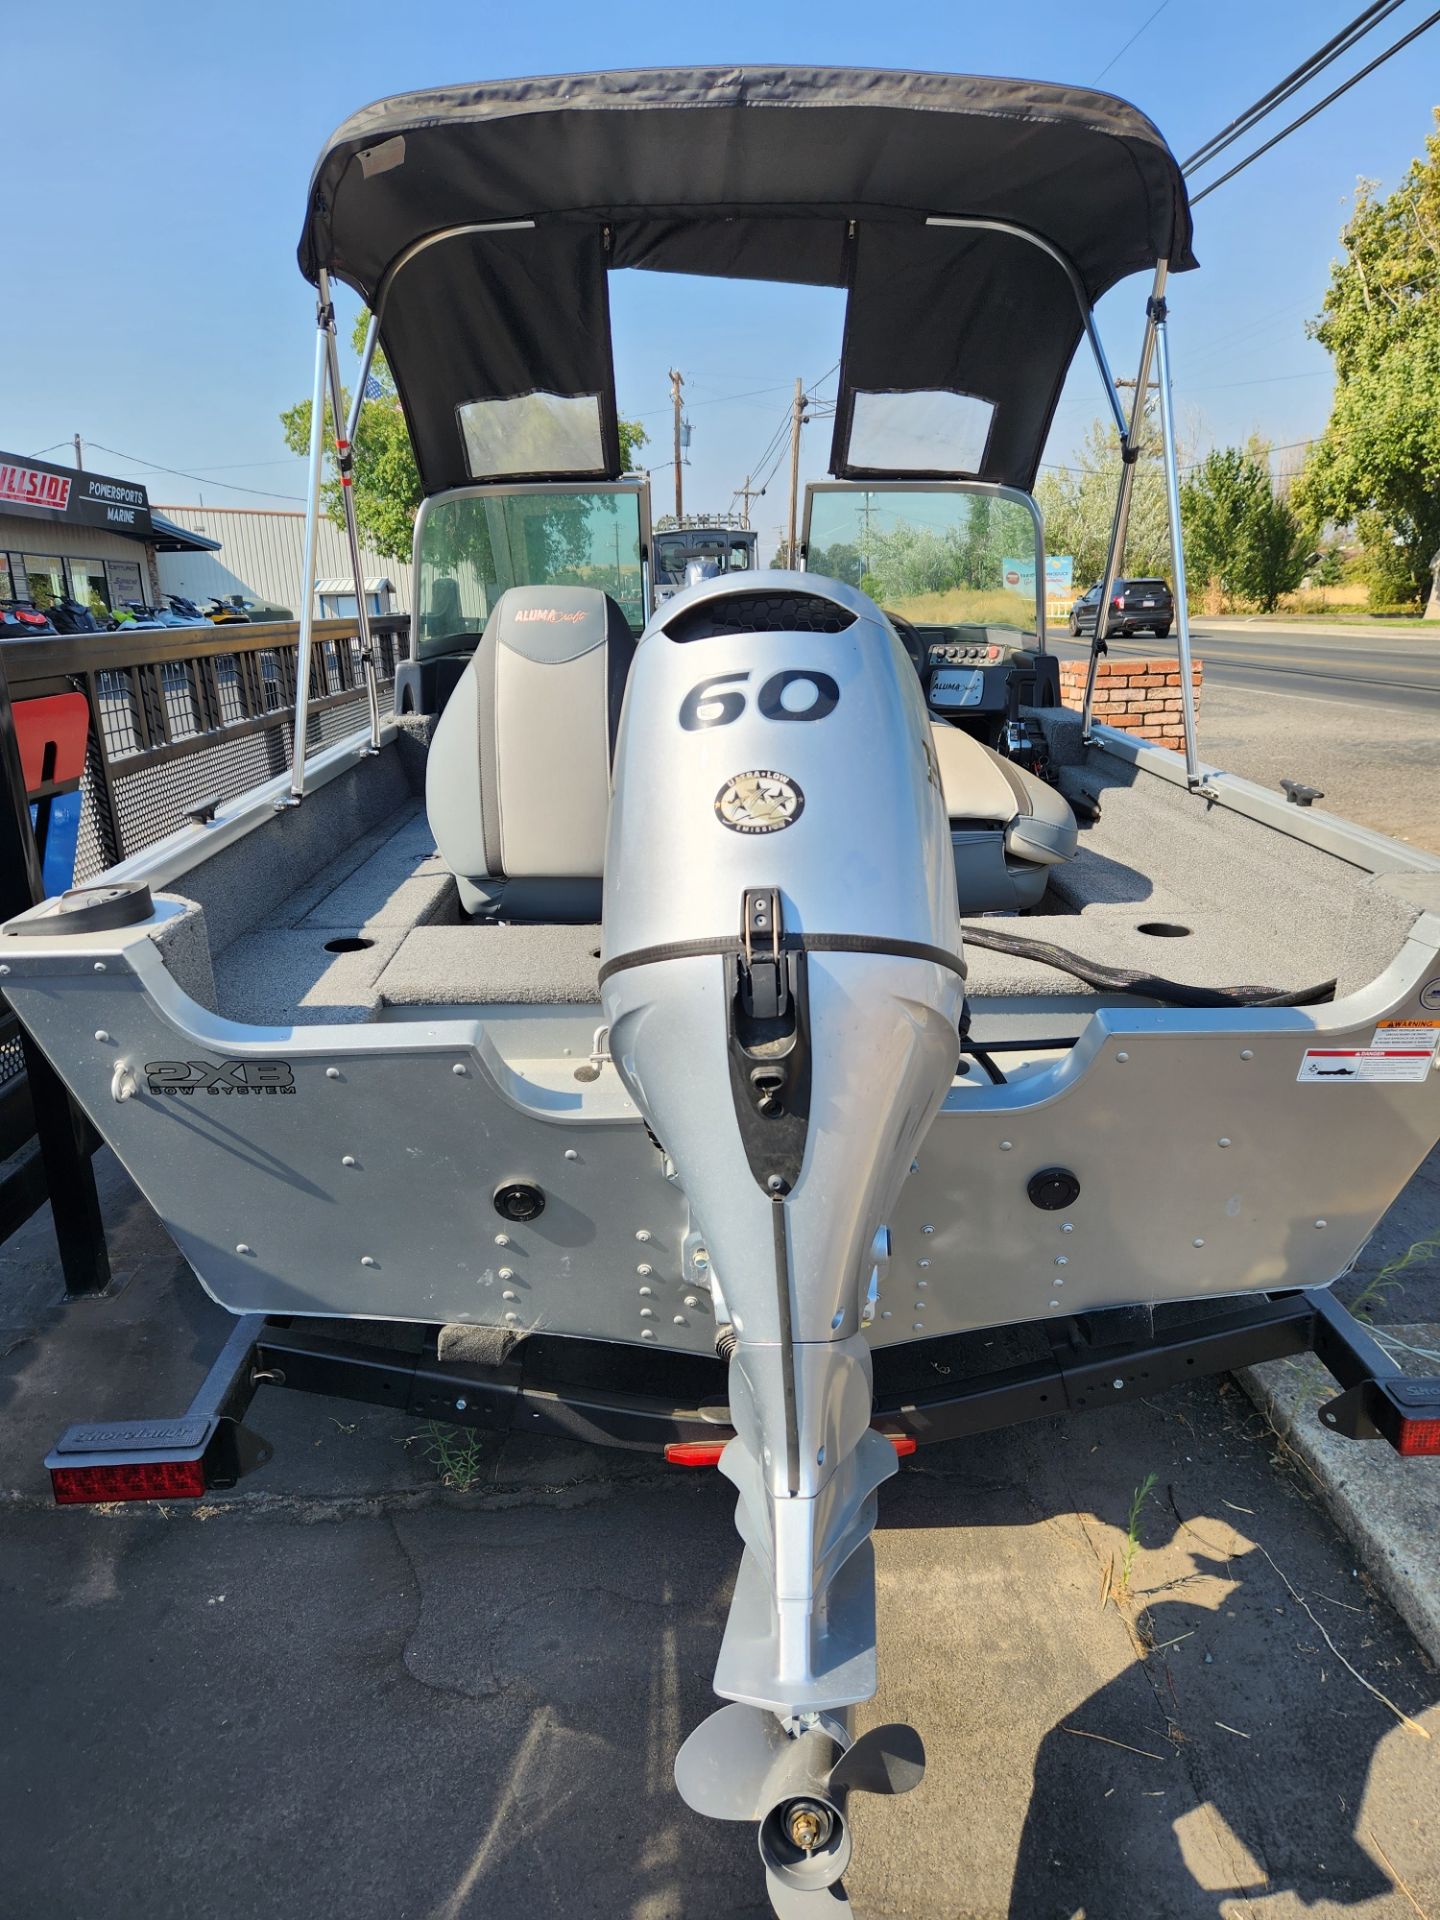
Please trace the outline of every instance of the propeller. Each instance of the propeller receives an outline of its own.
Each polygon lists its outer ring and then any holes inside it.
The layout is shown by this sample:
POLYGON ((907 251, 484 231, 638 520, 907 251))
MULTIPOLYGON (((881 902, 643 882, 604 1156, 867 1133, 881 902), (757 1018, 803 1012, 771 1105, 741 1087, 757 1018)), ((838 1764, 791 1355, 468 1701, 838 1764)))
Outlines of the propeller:
POLYGON ((925 1763, 923 1740, 915 1728, 898 1722, 875 1728, 851 1743, 842 1722, 825 1718, 792 1734, 772 1712, 733 1702, 714 1713, 688 1736, 675 1761, 675 1780, 681 1796, 694 1810, 712 1818, 758 1821, 758 1843, 772 1905, 779 1920, 818 1920, 850 1909, 841 1879, 853 1850, 845 1803, 851 1791, 891 1795, 910 1791, 922 1782, 925 1763))

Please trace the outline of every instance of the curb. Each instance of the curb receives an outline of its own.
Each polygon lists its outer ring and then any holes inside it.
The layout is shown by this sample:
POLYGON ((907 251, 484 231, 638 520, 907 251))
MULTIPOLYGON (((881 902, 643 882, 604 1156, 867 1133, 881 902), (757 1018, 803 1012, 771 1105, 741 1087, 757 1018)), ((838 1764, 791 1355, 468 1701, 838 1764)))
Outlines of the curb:
MULTIPOLYGON (((1317 1409, 1338 1391, 1330 1375, 1311 1354, 1238 1370, 1235 1376, 1244 1391, 1312 1475, 1327 1510, 1351 1543, 1375 1584, 1408 1625, 1430 1660, 1440 1667, 1440 1460, 1404 1460, 1382 1442, 1352 1442, 1320 1426, 1317 1409)), ((1440 1326, 1423 1324, 1383 1328, 1380 1334, 1440 1352, 1440 1326)), ((1435 1371, 1435 1365, 1400 1352, 1394 1355, 1407 1372, 1435 1371)))

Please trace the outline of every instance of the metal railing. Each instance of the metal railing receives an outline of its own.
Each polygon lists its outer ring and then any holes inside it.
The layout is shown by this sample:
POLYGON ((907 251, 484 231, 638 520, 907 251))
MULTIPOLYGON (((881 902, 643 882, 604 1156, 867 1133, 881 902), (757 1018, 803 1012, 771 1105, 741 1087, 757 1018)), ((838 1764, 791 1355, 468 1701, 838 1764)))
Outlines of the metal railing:
MULTIPOLYGON (((183 826, 189 811, 208 798, 229 799, 286 771, 291 764, 299 629, 295 622, 75 635, 1 643, 13 700, 72 690, 84 693, 91 716, 75 874, 77 885, 183 826)), ((310 660, 308 715, 304 751, 307 756, 368 724, 368 694, 357 621, 316 621, 310 660)), ((397 663, 408 655, 408 615, 373 617, 370 623, 376 673, 382 695, 392 687, 397 663)))
MULTIPOLYGON (((88 702, 89 727, 74 875, 79 885, 175 831, 207 800, 225 801, 291 769, 299 629, 295 623, 237 624, 0 641, 0 718, 14 748, 9 703, 79 691, 88 702)), ((0 994, 0 1212, 1 1240, 60 1185, 74 1245, 62 1248, 70 1291, 103 1286, 108 1274, 89 1157, 96 1139, 41 1058, 34 1055, 0 994), (44 1151, 27 1146, 38 1126, 44 1151)), ((305 756, 370 726, 370 692, 356 621, 334 620, 313 625, 305 756)), ((39 866, 16 752, 0 754, 7 869, 4 914, 20 911, 39 896, 39 866)), ((371 658, 387 710, 397 664, 409 653, 409 616, 383 616, 370 619, 371 658)))

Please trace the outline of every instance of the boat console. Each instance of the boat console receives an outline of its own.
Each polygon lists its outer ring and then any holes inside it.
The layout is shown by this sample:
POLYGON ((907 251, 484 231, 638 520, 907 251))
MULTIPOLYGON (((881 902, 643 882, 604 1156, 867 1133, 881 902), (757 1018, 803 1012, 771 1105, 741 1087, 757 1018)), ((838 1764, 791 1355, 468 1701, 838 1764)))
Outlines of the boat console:
POLYGON ((1024 637, 1006 629, 977 627, 919 629, 925 647, 923 680, 930 712, 954 719, 999 721, 1012 716, 1021 707, 1059 705, 1058 665, 1054 657, 1037 650, 1024 637))

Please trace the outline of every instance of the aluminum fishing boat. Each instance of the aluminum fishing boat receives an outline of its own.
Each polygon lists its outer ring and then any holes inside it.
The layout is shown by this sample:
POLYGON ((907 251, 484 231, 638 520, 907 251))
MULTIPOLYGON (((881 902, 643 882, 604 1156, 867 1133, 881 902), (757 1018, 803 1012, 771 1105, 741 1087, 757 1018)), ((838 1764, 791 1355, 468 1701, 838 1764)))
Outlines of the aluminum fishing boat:
MULTIPOLYGON (((742 1553, 713 1683, 723 1703, 677 1755, 677 1789, 701 1815, 754 1823, 771 1901, 787 1917, 838 1909, 852 1843, 848 1796, 917 1786, 925 1752, 914 1727, 858 1727, 878 1682, 872 1529, 883 1484, 920 1443, 1108 1401, 1242 1361, 1314 1346, 1340 1378, 1330 1424, 1422 1451, 1435 1388, 1403 1381, 1327 1296, 1440 1132, 1440 860, 1207 765, 1196 742, 1167 334, 1171 280, 1195 267, 1184 181, 1156 127, 1127 103, 1086 89, 997 79, 809 69, 664 70, 488 83, 390 98, 345 123, 323 150, 307 195, 299 264, 318 292, 308 565, 290 774, 221 802, 89 886, 3 927, 4 992, 238 1330, 187 1422, 72 1435, 50 1463, 188 1461, 213 1482, 245 1464, 234 1421, 259 1379, 352 1389, 457 1421, 569 1433, 714 1461, 735 1486, 742 1553), (622 473, 606 286, 623 269, 825 285, 847 296, 830 478, 807 493, 803 570, 721 573, 653 604, 648 485, 622 473), (1179 752, 1091 723, 1097 644, 1083 711, 1065 707, 1045 627, 1043 525, 1030 493, 1063 380, 1087 341, 1125 450, 1101 606, 1122 566, 1144 393, 1156 381, 1171 521, 1179 752), (382 344, 423 478, 411 658, 361 734, 308 751, 315 526, 327 405, 346 481, 352 456, 330 297, 341 280, 372 314, 355 395, 382 344), (1122 405, 1093 321, 1102 294, 1138 274, 1145 321, 1131 408, 1122 405), (1005 1371, 984 1370, 977 1335, 1001 1327, 1005 1371)), ((361 648, 370 645, 348 486, 361 648)))

